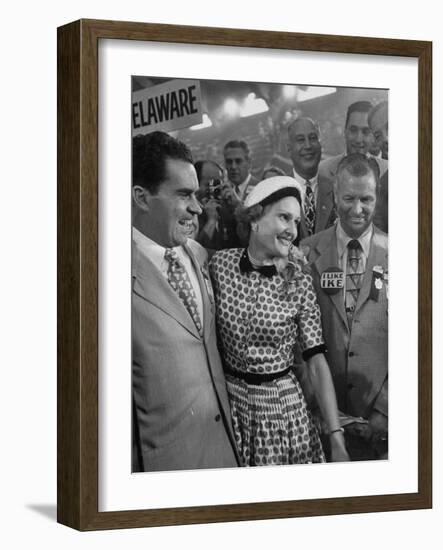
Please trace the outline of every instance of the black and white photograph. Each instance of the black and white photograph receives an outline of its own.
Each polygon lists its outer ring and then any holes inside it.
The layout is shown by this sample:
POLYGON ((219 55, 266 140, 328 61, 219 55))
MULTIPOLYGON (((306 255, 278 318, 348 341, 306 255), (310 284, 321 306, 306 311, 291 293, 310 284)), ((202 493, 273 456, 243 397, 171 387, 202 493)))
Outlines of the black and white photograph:
POLYGON ((132 164, 132 472, 146 472, 389 460, 388 437, 388 230, 388 139, 389 89, 313 85, 295 82, 273 83, 133 75, 131 104, 132 164))
POLYGON ((442 151, 443 41, 438 3, 425 0, 419 4, 378 1, 360 7, 350 0, 305 2, 230 0, 214 5, 202 0, 26 2, 4 3, 2 114, 2 372, 2 532, 3 548, 61 550, 177 549, 184 550, 269 550, 284 545, 320 550, 438 548, 443 523, 443 401, 438 393, 442 385, 443 278, 442 151))

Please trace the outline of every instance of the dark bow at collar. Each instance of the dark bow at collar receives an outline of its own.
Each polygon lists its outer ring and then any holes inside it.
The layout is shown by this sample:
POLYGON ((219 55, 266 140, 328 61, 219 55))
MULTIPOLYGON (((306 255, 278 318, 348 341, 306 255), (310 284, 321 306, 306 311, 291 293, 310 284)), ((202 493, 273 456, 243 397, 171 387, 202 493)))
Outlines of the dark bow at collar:
POLYGON ((248 273, 252 271, 256 271, 269 278, 275 275, 277 272, 275 265, 267 265, 255 267, 251 262, 247 253, 247 249, 245 249, 240 259, 239 265, 241 273, 248 273))

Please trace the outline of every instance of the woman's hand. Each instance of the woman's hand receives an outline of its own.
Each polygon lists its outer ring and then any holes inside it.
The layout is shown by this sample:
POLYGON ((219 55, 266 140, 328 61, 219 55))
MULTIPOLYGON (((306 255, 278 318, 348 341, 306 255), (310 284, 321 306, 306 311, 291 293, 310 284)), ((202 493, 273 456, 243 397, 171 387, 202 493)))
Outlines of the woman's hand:
POLYGON ((342 431, 338 431, 331 434, 330 433, 331 457, 331 462, 343 462, 350 461, 349 455, 348 455, 345 444, 344 435, 342 431))
POLYGON ((309 371, 311 384, 325 423, 333 433, 329 434, 331 450, 331 462, 350 461, 345 445, 344 434, 341 429, 336 429, 340 424, 335 391, 332 379, 326 359, 322 353, 317 353, 308 360, 309 371))

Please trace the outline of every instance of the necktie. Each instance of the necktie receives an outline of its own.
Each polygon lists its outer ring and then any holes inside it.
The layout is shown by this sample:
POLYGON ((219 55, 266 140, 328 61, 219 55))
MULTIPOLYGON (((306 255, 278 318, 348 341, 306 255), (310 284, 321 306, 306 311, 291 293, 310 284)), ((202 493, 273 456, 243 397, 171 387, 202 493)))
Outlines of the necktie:
POLYGON ((351 326, 356 305, 363 276, 362 248, 358 240, 352 239, 347 244, 348 251, 346 271, 346 282, 345 305, 349 326, 351 326))
POLYGON ((238 199, 242 200, 240 188, 240 185, 236 184, 234 186, 234 190, 238 198, 238 199))
POLYGON ((314 194, 310 180, 306 180, 306 185, 304 205, 304 211, 306 226, 308 233, 308 235, 312 235, 314 233, 315 221, 315 199, 314 194))
POLYGON ((165 259, 168 263, 168 269, 167 273, 168 281, 171 286, 178 295, 184 304, 195 324, 200 334, 202 334, 202 323, 198 311, 195 293, 185 268, 179 259, 176 252, 173 249, 169 248, 165 252, 165 259))

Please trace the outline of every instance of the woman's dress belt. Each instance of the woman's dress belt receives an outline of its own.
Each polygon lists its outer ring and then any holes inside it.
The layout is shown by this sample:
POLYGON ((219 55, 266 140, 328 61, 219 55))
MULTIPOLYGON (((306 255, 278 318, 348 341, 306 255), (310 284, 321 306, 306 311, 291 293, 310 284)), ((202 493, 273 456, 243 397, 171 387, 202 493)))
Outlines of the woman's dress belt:
POLYGON ((235 377, 244 381, 248 384, 253 385, 258 385, 269 382, 281 378, 285 376, 291 371, 291 366, 284 370, 274 373, 264 374, 252 373, 234 370, 226 367, 224 368, 225 374, 235 377))

